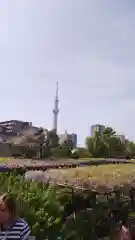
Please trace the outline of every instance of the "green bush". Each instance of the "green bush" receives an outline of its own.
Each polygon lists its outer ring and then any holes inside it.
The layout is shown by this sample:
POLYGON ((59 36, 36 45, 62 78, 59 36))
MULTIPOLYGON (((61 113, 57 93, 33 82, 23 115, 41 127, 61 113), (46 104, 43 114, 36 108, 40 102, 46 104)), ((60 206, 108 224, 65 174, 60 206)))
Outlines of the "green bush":
POLYGON ((55 147, 57 148, 52 148, 51 151, 51 155, 56 158, 66 158, 70 157, 70 151, 68 147, 55 147))
POLYGON ((0 184, 1 192, 12 192, 21 207, 21 216, 25 218, 25 219, 29 224, 32 230, 32 234, 38 239, 42 240, 46 237, 48 237, 48 239, 57 239, 57 236, 59 236, 61 228, 61 219, 62 209, 60 205, 60 203, 58 199, 58 194, 56 194, 56 192, 55 188, 47 187, 47 186, 37 182, 25 182, 25 181, 22 176, 16 176, 14 173, 10 174, 3 173, 1 174, 0 175, 0 184))
POLYGON ((35 239, 45 240, 43 239, 55 240, 59 237, 63 240, 69 239, 73 240, 77 239, 96 239, 96 237, 104 237, 110 235, 112 231, 113 233, 118 225, 119 221, 125 218, 129 212, 134 212, 135 209, 134 192, 130 192, 126 199, 121 191, 118 187, 112 195, 102 195, 100 196, 90 190, 86 193, 82 192, 77 192, 70 188, 50 187, 50 185, 37 182, 32 182, 24 180, 24 177, 15 173, 0 173, 0 186, 1 192, 12 192, 20 206, 21 212, 20 210, 21 215, 29 224, 32 230, 32 234, 37 238, 35 239))
POLYGON ((85 148, 77 148, 76 151, 77 156, 78 154, 78 158, 90 158, 91 156, 87 149, 85 148))
POLYGON ((43 158, 49 158, 51 156, 51 152, 50 147, 45 147, 43 151, 43 158))

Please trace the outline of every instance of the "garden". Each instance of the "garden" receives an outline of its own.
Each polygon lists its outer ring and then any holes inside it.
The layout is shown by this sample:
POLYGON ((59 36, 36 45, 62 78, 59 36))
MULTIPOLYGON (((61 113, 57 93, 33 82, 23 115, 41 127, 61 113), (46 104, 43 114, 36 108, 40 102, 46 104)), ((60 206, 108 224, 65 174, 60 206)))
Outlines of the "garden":
POLYGON ((58 143, 58 138, 54 132, 47 132, 47 138, 45 137, 43 129, 38 135, 30 136, 23 138, 25 144, 18 146, 17 144, 11 143, 13 149, 19 148, 20 157, 4 158, 0 158, 0 185, 1 193, 6 192, 11 192, 17 200, 20 210, 20 214, 29 224, 32 230, 32 234, 38 240, 54 240, 58 239, 65 240, 86 240, 90 239, 94 240, 104 238, 113 239, 119 230, 122 222, 128 218, 129 220, 130 228, 135 229, 135 160, 130 160, 135 154, 135 143, 128 141, 122 141, 115 136, 115 131, 107 127, 101 135, 95 132, 95 136, 86 138, 86 147, 72 150, 70 142, 64 142, 60 147, 58 143), (37 159, 37 153, 40 153, 40 159, 37 159))
POLYGON ((80 161, 74 166, 75 163, 70 160, 65 164, 60 161, 56 163, 52 163, 52 168, 50 162, 43 163, 42 161, 17 159, 5 159, 0 160, 0 184, 1 192, 12 192, 18 202, 21 216, 28 222, 32 230, 32 235, 41 240, 47 239, 51 240, 60 239, 66 240, 67 239, 75 240, 82 239, 91 239, 104 238, 109 236, 114 237, 120 227, 121 221, 128 217, 133 229, 135 226, 135 167, 134 160, 127 161, 109 160, 95 160, 95 165, 93 164, 94 160, 86 161, 80 161), (5 166, 5 170, 3 170, 2 166, 5 166), (50 167, 46 168, 45 169, 45 165, 50 167), (6 170, 10 168, 10 172, 6 170))

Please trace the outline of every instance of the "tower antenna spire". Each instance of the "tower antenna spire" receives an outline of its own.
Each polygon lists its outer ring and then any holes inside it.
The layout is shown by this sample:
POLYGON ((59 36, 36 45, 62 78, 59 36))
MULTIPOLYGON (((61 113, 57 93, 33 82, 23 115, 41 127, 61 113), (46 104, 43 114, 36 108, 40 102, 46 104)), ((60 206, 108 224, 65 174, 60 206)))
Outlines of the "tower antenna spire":
POLYGON ((58 125, 57 127, 58 123, 58 115, 59 111, 58 107, 59 103, 58 92, 58 83, 57 81, 56 88, 56 94, 54 104, 54 108, 53 112, 54 116, 53 124, 53 128, 56 132, 57 134, 57 129, 58 125))

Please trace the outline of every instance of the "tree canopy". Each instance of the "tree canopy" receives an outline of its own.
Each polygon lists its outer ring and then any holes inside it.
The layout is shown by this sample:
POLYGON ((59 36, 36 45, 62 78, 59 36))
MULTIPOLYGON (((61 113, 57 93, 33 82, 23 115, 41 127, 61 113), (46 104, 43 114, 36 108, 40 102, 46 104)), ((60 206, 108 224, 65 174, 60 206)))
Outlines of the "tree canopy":
POLYGON ((133 142, 125 140, 123 140, 116 136, 116 132, 110 127, 106 127, 102 133, 95 132, 95 135, 92 137, 87 137, 86 140, 86 145, 89 152, 93 157, 125 157, 128 155, 135 155, 135 145, 133 142))

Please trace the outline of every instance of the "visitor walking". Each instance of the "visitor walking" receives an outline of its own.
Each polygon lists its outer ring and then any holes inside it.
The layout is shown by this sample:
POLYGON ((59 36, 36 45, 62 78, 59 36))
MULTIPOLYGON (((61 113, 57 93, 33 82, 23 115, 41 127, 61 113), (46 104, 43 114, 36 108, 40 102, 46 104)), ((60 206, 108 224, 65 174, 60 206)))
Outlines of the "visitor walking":
POLYGON ((122 224, 119 232, 117 238, 116 236, 116 240, 133 240, 131 239, 135 240, 132 238, 132 233, 130 227, 129 229, 129 224, 128 217, 126 217, 122 222, 122 224))
POLYGON ((16 203, 12 195, 7 193, 8 194, 2 194, 4 195, 0 196, 0 240, 9 240, 7 239, 14 240, 27 240, 32 239, 30 229, 27 223, 17 215, 17 210, 16 203))
POLYGON ((129 228, 123 225, 121 228, 119 238, 121 240, 131 240, 132 239, 131 234, 129 228))

